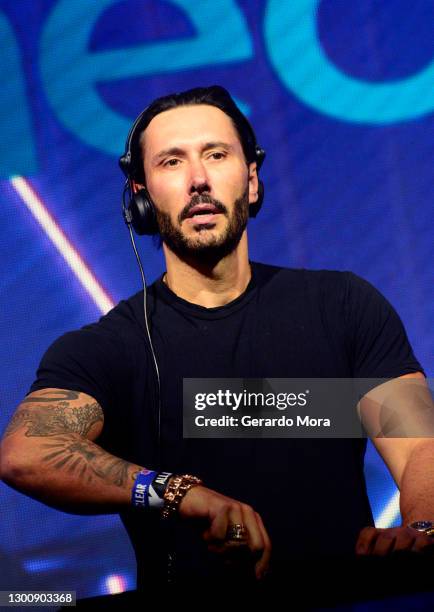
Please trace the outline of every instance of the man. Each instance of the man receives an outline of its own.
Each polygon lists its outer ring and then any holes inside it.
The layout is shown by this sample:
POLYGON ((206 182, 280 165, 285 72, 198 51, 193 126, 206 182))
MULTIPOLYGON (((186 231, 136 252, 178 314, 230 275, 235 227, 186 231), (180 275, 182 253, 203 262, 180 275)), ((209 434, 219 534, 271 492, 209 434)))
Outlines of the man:
POLYGON ((319 555, 382 554, 399 549, 422 550, 434 543, 426 533, 406 525, 415 521, 434 519, 432 470, 434 449, 431 439, 378 439, 374 441, 401 490, 402 528, 374 529, 363 477, 364 440, 348 439, 287 440, 283 439, 182 439, 182 382, 184 378, 297 378, 369 378, 424 377, 396 313, 373 287, 351 273, 286 269, 249 262, 246 224, 250 212, 262 197, 257 168, 263 157, 244 118, 224 88, 210 87, 171 95, 155 101, 142 115, 127 146, 132 157, 127 171, 132 198, 151 199, 168 271, 150 287, 147 303, 161 386, 156 385, 155 368, 147 340, 141 292, 124 301, 98 322, 62 336, 49 348, 42 361, 34 384, 12 419, 2 443, 2 478, 10 485, 57 508, 78 513, 120 512, 138 557, 138 587, 146 587, 151 578, 164 579, 168 549, 175 576, 206 576, 245 571, 260 580, 268 571, 292 559, 319 555), (167 535, 161 516, 161 507, 175 517, 176 529, 167 535), (155 433, 161 426, 161 448, 155 433), (318 529, 318 521, 329 528, 318 529))

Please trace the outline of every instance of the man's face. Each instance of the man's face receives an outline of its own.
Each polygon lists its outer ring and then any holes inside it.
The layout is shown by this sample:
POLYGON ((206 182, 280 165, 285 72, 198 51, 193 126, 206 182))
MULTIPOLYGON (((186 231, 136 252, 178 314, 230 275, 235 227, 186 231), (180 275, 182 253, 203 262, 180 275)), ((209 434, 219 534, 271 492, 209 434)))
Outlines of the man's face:
POLYGON ((218 108, 208 105, 192 105, 172 109, 159 114, 148 125, 142 137, 143 154, 147 188, 156 207, 157 219, 162 239, 170 249, 181 256, 200 256, 204 259, 218 260, 236 248, 247 224, 249 203, 257 200, 257 184, 256 163, 247 166, 238 134, 229 117, 218 108))

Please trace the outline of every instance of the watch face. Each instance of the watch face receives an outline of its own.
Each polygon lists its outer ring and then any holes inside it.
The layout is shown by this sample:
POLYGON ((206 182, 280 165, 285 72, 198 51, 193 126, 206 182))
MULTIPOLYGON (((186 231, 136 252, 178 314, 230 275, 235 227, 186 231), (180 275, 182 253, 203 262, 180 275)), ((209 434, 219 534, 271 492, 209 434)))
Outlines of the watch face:
POLYGON ((417 521, 415 522, 410 524, 409 526, 420 531, 423 531, 429 528, 433 527, 433 523, 430 521, 417 521))

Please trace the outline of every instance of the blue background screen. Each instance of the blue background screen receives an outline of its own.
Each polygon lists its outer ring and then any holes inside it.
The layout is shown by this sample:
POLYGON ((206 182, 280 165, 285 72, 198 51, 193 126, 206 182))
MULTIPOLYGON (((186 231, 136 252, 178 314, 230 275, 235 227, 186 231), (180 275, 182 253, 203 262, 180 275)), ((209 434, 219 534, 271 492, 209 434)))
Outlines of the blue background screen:
MULTIPOLYGON (((116 163, 132 121, 154 97, 196 86, 219 84, 227 87, 252 123, 267 155, 261 174, 267 193, 261 214, 249 223, 250 258, 282 266, 351 270, 372 282, 393 304, 403 320, 415 352, 430 377, 434 373, 429 359, 434 343, 433 222, 434 86, 434 3, 424 0, 346 2, 338 0, 98 0, 3 0, 0 4, 1 73, 0 110, 0 180, 2 227, 0 242, 3 278, 0 356, 3 364, 0 424, 2 430, 33 380, 40 357, 51 342, 64 332, 94 321, 113 304, 141 289, 140 278, 121 216, 120 201, 123 179, 116 163)), ((79 597, 135 588, 135 565, 131 546, 116 516, 80 517, 57 512, 1 484, 0 577, 1 589, 76 589, 79 597)), ((397 490, 371 446, 365 462, 369 493, 378 526, 399 523, 397 490)), ((138 242, 149 283, 165 269, 161 252, 145 237, 138 242)))

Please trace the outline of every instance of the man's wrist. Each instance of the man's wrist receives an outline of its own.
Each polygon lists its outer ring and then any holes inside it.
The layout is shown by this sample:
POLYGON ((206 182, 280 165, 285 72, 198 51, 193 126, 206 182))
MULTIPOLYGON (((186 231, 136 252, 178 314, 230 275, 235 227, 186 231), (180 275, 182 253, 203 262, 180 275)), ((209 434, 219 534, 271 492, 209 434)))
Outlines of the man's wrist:
POLYGON ((169 472, 158 472, 150 470, 144 468, 137 473, 132 490, 131 502, 134 507, 153 510, 162 510, 165 504, 164 495, 167 485, 173 474, 169 472))
POLYGON ((161 515, 163 519, 168 519, 177 514, 180 505, 187 492, 192 488, 203 484, 202 480, 195 476, 188 474, 181 475, 174 475, 170 478, 164 494, 164 506, 161 515))
POLYGON ((198 486, 203 484, 201 480, 195 476, 188 474, 181 475, 168 472, 157 472, 143 468, 137 473, 131 494, 131 502, 134 507, 146 510, 157 510, 161 512, 162 518, 167 519, 177 514, 180 505, 187 492, 194 486, 198 486))

